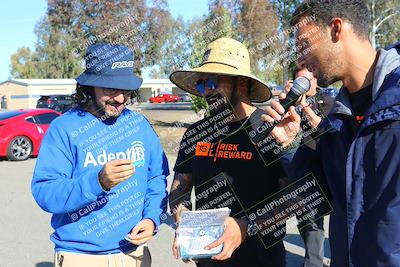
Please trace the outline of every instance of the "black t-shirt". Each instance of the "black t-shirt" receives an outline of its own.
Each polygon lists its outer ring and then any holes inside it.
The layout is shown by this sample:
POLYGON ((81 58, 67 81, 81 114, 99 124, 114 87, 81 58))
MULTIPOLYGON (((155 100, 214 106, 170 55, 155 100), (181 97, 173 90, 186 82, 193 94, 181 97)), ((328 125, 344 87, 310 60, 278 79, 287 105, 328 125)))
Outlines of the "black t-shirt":
MULTIPOLYGON (((174 171, 181 173, 191 173, 195 188, 196 202, 196 209, 215 208, 225 206, 231 208, 231 216, 239 218, 245 215, 242 209, 247 209, 266 199, 280 190, 279 179, 286 176, 280 162, 274 153, 262 153, 252 141, 248 133, 251 126, 251 121, 258 121, 263 111, 258 108, 250 117, 243 120, 234 122, 232 113, 226 113, 223 117, 220 113, 217 120, 213 116, 202 120, 189 127, 182 140, 174 171), (221 182, 221 176, 227 179, 230 184, 222 190, 210 194, 210 189, 221 182), (229 194, 229 198, 222 197, 229 194)), ((200 266, 239 266, 240 258, 246 259, 246 266, 281 266, 282 259, 284 259, 284 251, 282 242, 274 247, 265 249, 257 236, 246 239, 234 255, 232 260, 226 261, 222 264, 215 261, 199 261, 205 264, 200 266)))
POLYGON ((363 117, 372 103, 372 88, 373 84, 371 84, 354 93, 350 95, 350 99, 352 107, 353 114, 356 119, 357 124, 360 125, 362 122, 364 118, 363 117))
MULTIPOLYGON (((219 127, 223 132, 213 140, 204 142, 210 135, 206 135, 197 141, 196 146, 196 150, 192 149, 188 154, 183 148, 179 151, 174 171, 182 173, 191 173, 193 178, 194 186, 199 187, 214 177, 221 173, 225 173, 230 181, 234 191, 240 200, 245 210, 279 190, 278 179, 286 176, 284 171, 279 161, 273 153, 261 153, 251 140, 248 134, 248 127, 251 121, 247 118, 243 120, 228 123, 226 129, 219 127), (200 146, 204 147, 204 154, 200 150, 200 146)), ((187 132, 190 132, 198 126, 204 123, 204 119, 188 128, 187 132)), ((259 109, 258 112, 254 112, 251 116, 260 116, 259 109)), ((185 134, 181 143, 186 142, 187 135, 185 134)), ((208 126, 216 129, 215 125, 208 126)))

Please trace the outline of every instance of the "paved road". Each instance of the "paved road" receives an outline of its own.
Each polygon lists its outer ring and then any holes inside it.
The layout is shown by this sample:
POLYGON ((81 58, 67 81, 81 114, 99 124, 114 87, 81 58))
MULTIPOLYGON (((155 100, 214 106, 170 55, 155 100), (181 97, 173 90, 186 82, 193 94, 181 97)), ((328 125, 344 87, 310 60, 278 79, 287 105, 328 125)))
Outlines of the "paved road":
MULTIPOLYGON (((48 238, 52 232, 50 225, 50 215, 41 210, 36 204, 31 194, 30 189, 31 179, 36 159, 30 159, 22 162, 11 162, 0 159, 0 179, 1 183, 0 192, 0 202, 2 205, 2 213, 0 217, 0 267, 48 267, 52 266, 53 256, 53 245, 48 238)), ((153 267, 189 266, 173 259, 170 250, 174 231, 167 225, 163 224, 156 238, 149 243, 153 258, 153 267)), ((304 252, 301 239, 296 229, 289 229, 285 245, 288 252, 288 267, 296 267, 300 266, 304 252)), ((150 117, 150 121, 163 121, 168 124, 184 119, 193 114, 191 111, 166 111, 158 112, 151 110, 143 112, 150 117)), ((170 127, 175 130, 174 126, 156 126, 156 131, 163 131, 171 136, 170 127)), ((176 159, 176 153, 167 153, 171 169, 176 159)), ((174 138, 179 138, 179 134, 182 134, 184 129, 175 132, 174 138)), ((171 186, 172 174, 168 179, 168 188, 171 186)), ((326 238, 326 247, 328 248, 327 242, 326 238)))
MULTIPOLYGON (((30 192, 30 184, 36 159, 31 159, 21 162, 16 162, 0 161, 0 178, 2 185, 0 188, 0 202, 2 205, 2 216, 0 216, 0 267, 48 267, 52 266, 53 254, 53 245, 49 239, 52 230, 50 226, 50 214, 44 212, 37 206, 30 192)), ((154 267, 179 266, 189 266, 173 259, 170 251, 170 247, 172 243, 173 231, 170 227, 165 224, 161 226, 158 236, 149 245, 152 252, 154 267)), ((170 156, 170 166, 175 161, 174 157, 170 156)), ((171 178, 168 178, 168 186, 171 182, 171 178)))
POLYGON ((175 103, 141 103, 134 106, 141 108, 141 109, 154 110, 191 110, 191 102, 179 102, 175 103))
MULTIPOLYGON (((133 107, 139 108, 143 110, 191 110, 191 106, 192 106, 191 102, 179 102, 175 103, 145 103, 135 104, 133 107)), ((267 103, 255 104, 257 106, 261 108, 265 107, 268 105, 268 101, 267 103)))
MULTIPOLYGON (((53 245, 49 239, 52 230, 50 226, 50 215, 41 210, 36 204, 30 193, 30 183, 36 159, 30 159, 23 162, 16 162, 0 161, 0 178, 2 182, 0 189, 0 203, 2 203, 2 216, 0 216, 0 267, 48 267, 52 266, 53 251, 53 245)), ((173 259, 170 251, 173 235, 173 230, 167 225, 163 224, 157 237, 149 243, 153 258, 153 267, 189 266, 173 259)), ((304 251, 302 247, 302 242, 296 229, 290 229, 288 234, 286 246, 288 253, 288 267, 297 267, 301 264, 304 251)), ((170 154, 168 156, 171 168, 175 160, 175 156, 170 154)), ((168 189, 169 187, 173 176, 168 177, 168 189)), ((328 248, 327 241, 326 248, 328 248)))

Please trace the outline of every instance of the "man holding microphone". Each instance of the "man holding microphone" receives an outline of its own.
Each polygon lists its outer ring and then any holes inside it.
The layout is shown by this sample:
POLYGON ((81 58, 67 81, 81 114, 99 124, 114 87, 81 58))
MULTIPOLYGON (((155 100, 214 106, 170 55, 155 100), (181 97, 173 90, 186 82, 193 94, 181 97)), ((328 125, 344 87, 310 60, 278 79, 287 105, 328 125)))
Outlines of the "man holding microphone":
MULTIPOLYGON (((298 26, 297 38, 299 43, 304 44, 300 50, 301 55, 299 64, 310 70, 318 80, 318 85, 325 87, 337 81, 342 81, 343 85, 327 120, 320 121, 318 127, 325 132, 317 142, 316 147, 313 151, 302 146, 286 155, 292 173, 301 176, 312 172, 321 180, 325 180, 332 196, 333 211, 330 218, 330 238, 332 261, 330 266, 345 266, 356 267, 373 266, 377 267, 400 266, 399 238, 400 226, 399 220, 400 208, 400 155, 400 58, 395 49, 375 51, 368 39, 369 11, 364 2, 360 0, 344 1, 329 1, 309 0, 300 5, 294 14, 292 24, 298 26), (319 31, 321 39, 312 39, 307 32, 319 31), (315 14, 315 20, 304 23, 304 17, 315 14)), ((288 147, 301 134, 300 125, 301 118, 295 111, 294 107, 290 107, 289 113, 284 115, 285 111, 281 104, 276 101, 266 110, 268 114, 263 118, 268 122, 280 121, 270 134, 284 147, 288 147)))
MULTIPOLYGON (((305 77, 310 80, 310 88, 307 93, 299 98, 297 110, 300 110, 299 115, 302 117, 300 126, 303 133, 303 138, 301 141, 300 145, 304 146, 311 150, 315 150, 316 145, 320 135, 321 135, 317 128, 321 120, 327 116, 333 105, 334 99, 330 96, 323 92, 323 89, 317 86, 317 80, 307 68, 298 68, 297 66, 293 72, 293 79, 300 77, 305 77)), ((323 217, 319 218, 312 217, 298 224, 298 229, 303 240, 305 249, 304 267, 308 267, 323 266, 324 252, 324 241, 325 237, 324 232, 324 222, 323 217)), ((282 161, 289 178, 292 182, 300 177, 292 172, 290 165, 284 156, 282 161)), ((293 84, 293 80, 289 80, 286 84, 284 89, 287 94, 291 89, 293 84)))

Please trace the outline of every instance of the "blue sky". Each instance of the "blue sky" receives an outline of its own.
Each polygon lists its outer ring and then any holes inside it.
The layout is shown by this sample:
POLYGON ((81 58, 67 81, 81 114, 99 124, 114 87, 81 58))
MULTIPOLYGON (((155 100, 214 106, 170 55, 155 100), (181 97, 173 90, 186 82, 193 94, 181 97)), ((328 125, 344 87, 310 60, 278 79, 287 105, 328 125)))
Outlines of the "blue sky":
MULTIPOLYGON (((47 1, 43 0, 16 0, 12 1, 3 1, 0 5, 0 83, 10 77, 9 69, 10 61, 10 56, 20 47, 25 46, 30 47, 33 51, 36 38, 34 31, 34 27, 36 23, 46 13, 47 1)), ((208 0, 168 0, 171 13, 175 17, 182 15, 184 19, 190 19, 196 16, 200 16, 206 13, 208 8, 208 0)))

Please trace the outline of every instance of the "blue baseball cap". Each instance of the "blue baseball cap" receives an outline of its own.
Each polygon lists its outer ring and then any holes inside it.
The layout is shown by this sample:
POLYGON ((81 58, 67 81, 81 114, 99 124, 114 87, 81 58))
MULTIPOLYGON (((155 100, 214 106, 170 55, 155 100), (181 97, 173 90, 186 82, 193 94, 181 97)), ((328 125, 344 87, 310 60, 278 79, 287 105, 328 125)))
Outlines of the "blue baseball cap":
POLYGON ((84 72, 75 79, 81 85, 125 90, 131 90, 131 91, 139 89, 142 83, 142 79, 134 74, 133 69, 134 64, 132 51, 126 46, 119 44, 96 43, 87 48, 85 59, 86 64, 86 68, 84 72))

